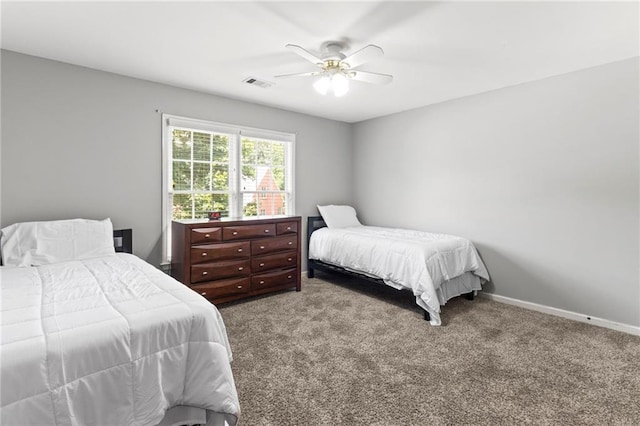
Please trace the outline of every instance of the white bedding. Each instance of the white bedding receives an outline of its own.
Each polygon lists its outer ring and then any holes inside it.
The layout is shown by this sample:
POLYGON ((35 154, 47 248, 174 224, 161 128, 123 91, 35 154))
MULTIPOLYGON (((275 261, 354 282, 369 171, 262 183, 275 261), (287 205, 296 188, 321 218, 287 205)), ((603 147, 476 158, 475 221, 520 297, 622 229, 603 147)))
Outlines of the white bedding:
POLYGON ((166 410, 177 405, 200 407, 224 415, 229 425, 235 425, 239 414, 239 403, 230 365, 232 356, 222 318, 216 308, 199 295, 145 262, 128 253, 34 267, 0 267, 1 355, 0 424, 6 425, 156 425, 162 420, 166 410))
POLYGON ((442 234, 436 234, 413 230, 367 226, 357 226, 339 229, 323 228, 314 231, 311 237, 308 257, 382 279, 391 287, 411 289, 416 297, 416 303, 431 314, 431 325, 441 325, 440 306, 449 299, 462 293, 466 286, 470 291, 479 289, 481 283, 489 279, 488 273, 473 244, 465 238, 442 234), (442 284, 453 281, 459 291, 441 288, 442 284))

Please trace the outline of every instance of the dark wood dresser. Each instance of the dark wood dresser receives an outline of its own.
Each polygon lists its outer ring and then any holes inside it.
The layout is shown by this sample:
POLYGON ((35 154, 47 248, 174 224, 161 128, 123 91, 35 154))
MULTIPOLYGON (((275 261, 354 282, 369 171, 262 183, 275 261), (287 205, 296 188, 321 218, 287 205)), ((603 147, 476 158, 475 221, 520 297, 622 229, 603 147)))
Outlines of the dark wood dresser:
POLYGON ((301 218, 297 216, 280 216, 272 218, 263 218, 223 219, 214 221, 196 220, 172 221, 172 251, 171 272, 172 276, 216 304, 251 296, 291 288, 301 291, 301 261, 300 248, 301 218))

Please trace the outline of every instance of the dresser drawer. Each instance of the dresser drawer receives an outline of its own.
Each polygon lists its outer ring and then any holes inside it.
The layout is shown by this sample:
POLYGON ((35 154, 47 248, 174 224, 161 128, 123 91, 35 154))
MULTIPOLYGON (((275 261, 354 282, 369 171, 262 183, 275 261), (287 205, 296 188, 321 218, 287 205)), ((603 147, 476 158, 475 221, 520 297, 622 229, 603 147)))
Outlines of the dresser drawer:
POLYGON ((222 228, 218 227, 212 228, 196 228, 191 230, 191 243, 194 244, 203 243, 213 241, 221 241, 223 232, 222 233, 222 228))
POLYGON ((276 234, 276 228, 275 224, 262 224, 258 225, 229 226, 223 228, 223 240, 228 241, 232 240, 254 238, 258 237, 273 236, 276 234))
POLYGON ((297 227, 297 222, 285 222, 283 223, 277 223, 276 226, 276 231, 277 235, 294 234, 298 232, 297 227))
POLYGON ((290 269, 288 270, 280 271, 261 274, 252 276, 251 283, 252 291, 257 291, 272 287, 277 287, 289 285, 292 286, 297 284, 298 269, 290 269))
POLYGON ((250 255, 250 242, 225 243, 194 246, 191 249, 191 264, 198 264, 218 260, 249 257, 250 255))
POLYGON ((297 263, 297 255, 295 251, 257 257, 252 259, 251 264, 252 273, 259 273, 261 272, 279 268, 287 268, 296 267, 297 263))
POLYGON ((235 295, 241 295, 250 292, 250 278, 244 277, 245 278, 240 278, 221 280, 202 284, 191 287, 192 289, 208 299, 212 299, 235 295))
POLYGON ((191 283, 201 282, 233 277, 245 276, 250 274, 250 259, 234 261, 223 261, 212 263, 195 265, 191 266, 191 283))
POLYGON ((278 238, 256 240, 251 242, 251 251, 252 255, 258 255, 281 251, 288 250, 292 250, 297 248, 297 235, 290 235, 292 236, 276 237, 278 238))

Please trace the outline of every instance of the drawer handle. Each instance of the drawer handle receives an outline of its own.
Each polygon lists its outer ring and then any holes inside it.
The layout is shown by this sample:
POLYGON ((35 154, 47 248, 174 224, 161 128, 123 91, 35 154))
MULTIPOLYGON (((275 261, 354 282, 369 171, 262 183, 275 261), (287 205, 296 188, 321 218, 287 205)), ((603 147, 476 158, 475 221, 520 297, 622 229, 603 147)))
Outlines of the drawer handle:
POLYGON ((261 250, 265 248, 265 246, 261 246, 259 247, 261 250))
POLYGON ((236 251, 241 252, 243 252, 243 250, 244 249, 240 248, 236 251))
POLYGON ((291 227, 290 226, 285 229, 290 230, 291 230, 291 227))
POLYGON ((258 284, 264 284, 264 281, 262 280, 258 282, 260 283, 258 284))
POLYGON ((203 257, 206 257, 207 255, 206 251, 205 253, 204 251, 202 254, 203 257))
POLYGON ((291 261, 292 261, 292 258, 289 258, 286 260, 291 261))
POLYGON ((290 279, 293 277, 290 275, 286 277, 289 279, 290 279))
POLYGON ((208 273, 209 272, 205 271, 203 272, 202 273, 203 277, 204 276, 208 274, 208 273))
POLYGON ((201 294, 202 296, 206 296, 206 292, 202 292, 201 294))
POLYGON ((243 286, 239 285, 238 284, 237 289, 242 289, 243 286))
POLYGON ((259 265, 260 267, 264 267, 265 264, 264 263, 260 263, 259 265))
POLYGON ((231 234, 234 235, 238 235, 238 233, 239 232, 235 231, 231 234))
POLYGON ((269 229, 265 229, 264 231, 265 233, 269 233, 269 229))
POLYGON ((209 238, 210 236, 210 234, 205 234, 205 238, 209 238))
POLYGON ((238 271, 241 271, 245 268, 242 267, 238 267, 238 271))
POLYGON ((292 241, 290 241, 289 240, 288 245, 292 245, 292 241))

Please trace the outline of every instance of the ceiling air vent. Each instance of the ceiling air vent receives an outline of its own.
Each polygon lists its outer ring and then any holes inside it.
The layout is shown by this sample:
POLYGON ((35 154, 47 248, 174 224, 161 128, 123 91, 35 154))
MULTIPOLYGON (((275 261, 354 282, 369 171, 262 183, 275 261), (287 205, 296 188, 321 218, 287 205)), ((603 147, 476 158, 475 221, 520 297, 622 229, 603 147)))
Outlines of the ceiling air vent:
POLYGON ((247 78, 243 80, 243 82, 252 85, 260 87, 265 89, 270 87, 274 84, 273 83, 257 79, 258 78, 252 77, 247 77, 247 78))

